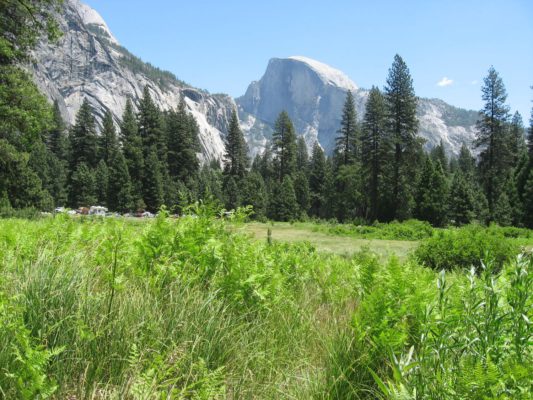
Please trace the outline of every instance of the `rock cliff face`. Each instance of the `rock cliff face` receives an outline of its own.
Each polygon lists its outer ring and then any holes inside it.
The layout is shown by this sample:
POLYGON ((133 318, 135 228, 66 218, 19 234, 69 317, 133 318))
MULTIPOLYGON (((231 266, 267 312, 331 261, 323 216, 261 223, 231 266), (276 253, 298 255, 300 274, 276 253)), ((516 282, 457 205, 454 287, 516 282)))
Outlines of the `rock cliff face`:
MULTIPOLYGON (((106 110, 110 110, 116 122, 120 120, 128 97, 137 103, 147 85, 156 104, 164 110, 176 107, 183 96, 189 111, 196 119, 199 126, 202 151, 199 157, 204 161, 221 160, 224 152, 224 141, 232 109, 238 106, 241 122, 252 156, 262 151, 270 138, 275 120, 282 110, 286 110, 294 123, 298 134, 303 135, 309 147, 317 140, 328 153, 332 151, 339 126, 343 104, 348 90, 354 93, 359 119, 363 116, 368 91, 361 89, 342 72, 322 63, 305 57, 275 58, 270 61, 264 75, 259 81, 251 83, 245 95, 235 100, 226 95, 213 95, 185 84, 170 73, 143 62, 120 45, 100 15, 79 0, 65 0, 64 11, 57 17, 64 34, 58 43, 51 44, 43 39, 34 52, 35 61, 30 67, 38 85, 51 100, 57 100, 65 120, 72 124, 84 97, 90 101, 100 122, 106 110)), ((449 153, 457 154, 462 143, 470 144, 475 134, 474 125, 478 113, 455 108, 438 99, 420 99, 418 110, 420 133, 427 140, 426 145, 430 149, 442 139, 449 153)))
MULTIPOLYGON (((250 142, 256 150, 271 136, 274 123, 281 110, 286 110, 293 121, 297 132, 304 136, 309 147, 317 140, 327 152, 332 152, 340 122, 341 114, 347 91, 351 90, 354 95, 359 120, 363 117, 368 91, 360 88, 343 73, 317 61, 303 57, 292 57, 284 59, 271 59, 265 73, 261 79, 250 84, 244 96, 236 99, 243 125, 250 142)), ((418 116, 420 123, 420 135, 426 139, 426 148, 432 148, 442 140, 449 153, 457 154, 463 142, 470 144, 474 138, 477 113, 453 107, 438 99, 419 99, 418 116)))
POLYGON ((162 71, 143 62, 119 45, 104 21, 97 12, 78 0, 66 0, 64 10, 58 18, 64 34, 58 43, 51 44, 44 40, 39 44, 34 53, 35 61, 31 67, 37 83, 50 99, 58 101, 64 118, 69 123, 74 123, 76 114, 84 98, 89 100, 95 111, 99 123, 106 110, 110 110, 117 122, 121 117, 128 97, 137 103, 143 92, 144 87, 148 86, 155 102, 163 110, 177 107, 181 97, 185 99, 189 112, 194 115, 199 125, 202 150, 200 157, 205 160, 221 159, 224 151, 223 138, 227 129, 228 121, 235 104, 231 97, 223 95, 213 95, 189 86, 175 78, 172 74, 162 71))

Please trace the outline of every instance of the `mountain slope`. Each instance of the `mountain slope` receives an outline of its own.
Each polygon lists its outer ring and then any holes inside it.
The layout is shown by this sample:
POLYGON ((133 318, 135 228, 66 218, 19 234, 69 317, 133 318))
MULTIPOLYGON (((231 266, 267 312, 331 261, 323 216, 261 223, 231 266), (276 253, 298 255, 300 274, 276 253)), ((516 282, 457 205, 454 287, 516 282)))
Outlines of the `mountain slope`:
MULTIPOLYGON (((284 59, 271 58, 263 78, 250 84, 245 94, 235 101, 228 95, 212 95, 178 80, 172 73, 164 71, 144 62, 120 45, 103 19, 97 12, 79 0, 65 0, 64 11, 57 17, 64 34, 58 43, 51 44, 43 39, 34 52, 35 61, 30 67, 36 82, 51 100, 58 100, 64 119, 72 124, 83 99, 87 98, 95 111, 99 123, 106 110, 110 110, 116 122, 120 120, 128 97, 137 103, 145 86, 149 88, 156 104, 163 110, 175 108, 183 96, 189 111, 196 119, 200 128, 201 161, 221 160, 224 152, 224 139, 232 109, 238 106, 240 119, 252 156, 262 151, 271 135, 274 123, 281 110, 287 110, 299 134, 304 136, 309 147, 317 140, 329 153, 333 149, 347 90, 351 90, 354 94, 359 119, 363 116, 368 91, 361 89, 344 73, 318 61, 300 55, 284 59)), ((478 113, 456 108, 436 99, 420 99, 418 110, 421 135, 427 140, 426 147, 431 148, 442 140, 450 153, 457 154, 462 143, 470 144, 474 136, 474 124, 478 113)))
POLYGON ((182 95, 185 99, 189 112, 194 115, 200 128, 200 141, 203 149, 200 157, 204 160, 221 159, 224 151, 223 138, 226 132, 231 111, 235 106, 233 98, 223 95, 213 95, 189 86, 171 74, 143 62, 121 46, 113 35, 100 15, 93 9, 77 0, 66 0, 63 13, 57 17, 64 34, 58 43, 51 44, 44 40, 39 44, 34 52, 35 63, 31 66, 37 84, 51 100, 58 100, 63 116, 67 122, 72 124, 84 98, 88 98, 95 111, 99 123, 106 110, 110 110, 116 122, 120 121, 127 99, 131 98, 135 104, 142 95, 143 89, 147 84, 156 104, 163 110, 177 107, 182 95))
MULTIPOLYGON (((310 148, 317 139, 327 152, 331 152, 334 146, 336 133, 339 128, 342 110, 347 91, 351 90, 354 95, 358 117, 362 118, 368 94, 367 90, 359 89, 355 83, 340 71, 314 60, 304 57, 298 56, 284 59, 274 58, 270 60, 265 73, 261 79, 250 84, 244 96, 236 99, 244 128, 250 141, 256 148, 262 145, 271 135, 273 125, 277 116, 282 110, 286 110, 292 119, 298 132, 304 136, 310 148)), ((440 100, 421 98, 418 105, 418 116, 420 123, 420 135, 426 139, 426 148, 432 148, 442 140, 449 153, 457 154, 463 142, 470 144, 474 137, 477 112, 464 110, 451 106, 440 100)))

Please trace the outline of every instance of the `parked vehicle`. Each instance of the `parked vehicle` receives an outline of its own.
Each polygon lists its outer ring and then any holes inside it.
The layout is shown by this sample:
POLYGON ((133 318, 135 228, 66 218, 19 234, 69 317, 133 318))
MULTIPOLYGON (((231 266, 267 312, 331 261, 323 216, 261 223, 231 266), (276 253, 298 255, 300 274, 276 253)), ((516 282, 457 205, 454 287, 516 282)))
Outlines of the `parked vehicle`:
POLYGON ((91 206, 88 214, 91 215, 101 216, 105 217, 108 210, 106 207, 100 206, 91 206))

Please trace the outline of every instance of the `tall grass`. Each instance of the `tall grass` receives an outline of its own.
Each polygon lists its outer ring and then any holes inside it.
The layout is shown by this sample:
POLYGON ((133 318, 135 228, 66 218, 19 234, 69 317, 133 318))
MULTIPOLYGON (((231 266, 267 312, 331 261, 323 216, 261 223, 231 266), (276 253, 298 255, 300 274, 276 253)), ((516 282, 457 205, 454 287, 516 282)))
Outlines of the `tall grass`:
MULTIPOLYGON (((71 219, 65 216, 38 220, 5 219, 0 221, 0 399, 239 399, 243 398, 322 399, 413 398, 476 398, 494 393, 520 399, 531 389, 531 261, 525 256, 495 272, 490 264, 482 274, 448 273, 444 275, 418 265, 416 261, 380 263, 379 258, 365 251, 349 258, 319 253, 308 244, 259 243, 231 231, 207 207, 197 207, 191 216, 175 221, 162 213, 153 221, 145 222, 105 219, 71 219), (440 371, 436 382, 431 371, 440 371)), ((244 215, 237 213, 230 224, 239 224, 244 215)))

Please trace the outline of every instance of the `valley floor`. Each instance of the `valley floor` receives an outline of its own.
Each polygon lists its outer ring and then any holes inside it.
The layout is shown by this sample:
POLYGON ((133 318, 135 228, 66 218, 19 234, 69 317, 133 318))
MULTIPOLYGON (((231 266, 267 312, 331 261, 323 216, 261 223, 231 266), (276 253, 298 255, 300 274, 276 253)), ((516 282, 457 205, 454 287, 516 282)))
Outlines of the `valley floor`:
POLYGON ((331 234, 319 231, 317 231, 315 226, 311 223, 298 223, 294 224, 277 222, 272 224, 266 223, 252 222, 244 225, 237 230, 249 234, 254 238, 258 240, 267 240, 268 236, 268 229, 271 229, 272 240, 291 243, 296 242, 307 242, 314 246, 321 251, 325 251, 345 256, 350 256, 362 250, 367 249, 379 255, 381 259, 386 260, 393 254, 401 259, 405 259, 412 250, 418 245, 418 241, 374 239, 368 239, 356 238, 345 235, 331 234))

